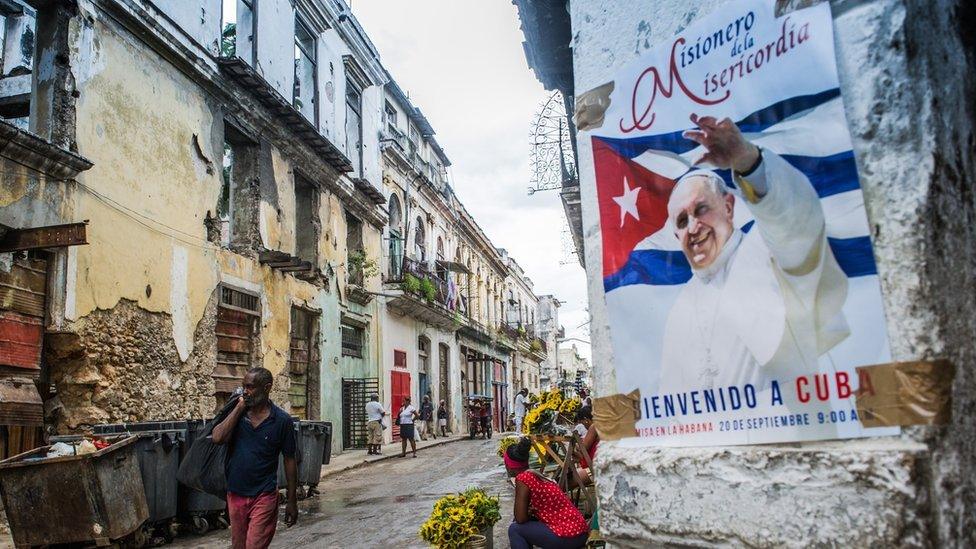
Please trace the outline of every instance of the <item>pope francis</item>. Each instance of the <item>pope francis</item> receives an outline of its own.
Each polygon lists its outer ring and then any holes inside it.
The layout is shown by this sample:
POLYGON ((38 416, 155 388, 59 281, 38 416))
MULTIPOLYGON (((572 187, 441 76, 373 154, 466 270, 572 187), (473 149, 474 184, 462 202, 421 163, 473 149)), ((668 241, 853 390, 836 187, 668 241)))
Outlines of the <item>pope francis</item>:
POLYGON ((798 375, 818 372, 818 359, 850 334, 841 310, 847 295, 847 279, 827 244, 824 217, 819 198, 806 176, 769 150, 761 150, 747 140, 732 121, 692 115, 691 119, 699 128, 683 134, 707 150, 696 163, 732 170, 739 191, 733 194, 718 175, 708 170, 694 170, 678 179, 668 202, 668 220, 694 273, 681 291, 668 315, 662 354, 660 392, 752 384, 756 390, 768 389, 771 379, 790 385, 798 375), (756 222, 746 234, 732 224, 737 200, 743 201, 756 222))

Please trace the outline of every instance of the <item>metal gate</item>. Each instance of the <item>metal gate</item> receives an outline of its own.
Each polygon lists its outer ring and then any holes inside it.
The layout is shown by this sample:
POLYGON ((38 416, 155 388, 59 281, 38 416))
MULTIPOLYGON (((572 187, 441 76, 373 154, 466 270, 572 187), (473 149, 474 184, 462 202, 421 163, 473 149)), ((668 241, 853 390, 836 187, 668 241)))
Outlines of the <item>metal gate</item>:
POLYGON ((362 448, 366 446, 367 436, 365 406, 371 394, 378 394, 378 378, 342 378, 342 405, 343 449, 362 448))

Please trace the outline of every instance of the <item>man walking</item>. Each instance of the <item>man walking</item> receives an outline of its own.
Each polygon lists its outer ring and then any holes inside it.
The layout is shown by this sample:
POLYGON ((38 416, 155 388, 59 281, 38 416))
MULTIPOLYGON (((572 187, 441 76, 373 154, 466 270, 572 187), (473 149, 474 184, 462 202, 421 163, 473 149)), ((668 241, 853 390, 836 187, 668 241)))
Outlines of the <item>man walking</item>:
POLYGON ((437 437, 436 431, 433 426, 433 421, 434 409, 429 395, 424 395, 419 414, 420 426, 420 432, 421 440, 426 441, 428 433, 432 435, 435 440, 437 437))
POLYGON ((514 404, 515 428, 516 433, 521 433, 523 420, 525 416, 526 412, 527 396, 529 392, 527 388, 522 388, 520 392, 516 395, 514 404))
POLYGON ((367 455, 381 455, 380 449, 383 442, 383 428, 382 421, 387 413, 379 401, 377 394, 371 394, 369 402, 365 405, 365 409, 367 417, 367 455))
POLYGON ((257 367, 248 371, 243 382, 244 393, 228 416, 213 429, 212 439, 215 444, 231 444, 226 464, 227 502, 233 549, 264 549, 268 547, 275 533, 278 513, 277 468, 279 454, 283 455, 287 485, 287 503, 284 522, 289 527, 297 522, 297 469, 295 457, 296 447, 294 421, 288 414, 271 402, 269 395, 274 378, 268 369, 257 367))

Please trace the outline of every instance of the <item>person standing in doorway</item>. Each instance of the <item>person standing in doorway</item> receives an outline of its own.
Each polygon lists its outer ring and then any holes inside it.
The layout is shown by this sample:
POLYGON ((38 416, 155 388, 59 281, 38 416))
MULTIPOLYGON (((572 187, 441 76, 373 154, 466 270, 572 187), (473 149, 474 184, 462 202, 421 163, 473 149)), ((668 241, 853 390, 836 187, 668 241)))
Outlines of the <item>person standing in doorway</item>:
POLYGON ((418 415, 416 408, 412 406, 410 396, 405 396, 403 402, 397 416, 397 421, 400 428, 400 435, 402 446, 401 457, 406 457, 407 442, 409 439, 413 457, 416 458, 416 444, 414 428, 416 419, 418 415))
POLYGON ((367 443, 367 455, 381 455, 381 448, 383 441, 383 426, 382 421, 387 413, 378 399, 378 394, 371 394, 369 402, 365 405, 365 409, 367 417, 367 432, 368 436, 367 443))
POLYGON ((528 392, 529 394, 528 388, 522 388, 515 398, 514 404, 515 428, 516 433, 521 433, 522 429, 522 425, 526 412, 528 392))
POLYGON ((232 444, 226 461, 227 503, 233 549, 264 549, 269 546, 276 530, 278 510, 277 472, 279 455, 283 455, 287 488, 287 502, 284 523, 290 527, 297 522, 297 487, 296 442, 294 420, 268 398, 274 378, 268 369, 257 367, 248 371, 243 380, 243 395, 229 415, 213 429, 212 439, 215 444, 232 444))
POLYGON ((448 413, 446 404, 445 400, 441 400, 439 406, 437 410, 437 422, 442 436, 446 438, 447 436, 448 413))
POLYGON ((436 431, 433 427, 434 411, 432 403, 429 395, 424 395, 419 412, 419 429, 421 440, 426 442, 428 433, 436 439, 436 431))

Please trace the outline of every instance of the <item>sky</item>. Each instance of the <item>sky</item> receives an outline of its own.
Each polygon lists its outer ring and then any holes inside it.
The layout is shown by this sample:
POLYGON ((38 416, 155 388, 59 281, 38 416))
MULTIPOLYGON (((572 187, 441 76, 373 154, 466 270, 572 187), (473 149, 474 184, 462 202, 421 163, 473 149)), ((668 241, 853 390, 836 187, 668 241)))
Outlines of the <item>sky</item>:
MULTIPOLYGON (((379 51, 383 65, 431 123, 437 139, 452 162, 451 177, 457 195, 497 248, 506 248, 533 281, 536 295, 553 294, 564 303, 558 312, 567 336, 589 341, 585 273, 570 249, 564 213, 556 190, 530 195, 529 134, 536 113, 551 93, 545 90, 528 67, 522 48, 523 38, 515 6, 508 0, 348 0, 353 13, 379 51)), ((583 356, 590 357, 589 346, 573 339, 560 346, 576 344, 583 356)))

